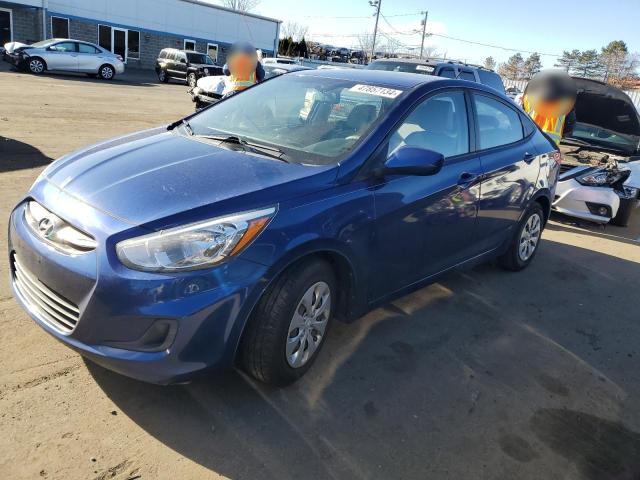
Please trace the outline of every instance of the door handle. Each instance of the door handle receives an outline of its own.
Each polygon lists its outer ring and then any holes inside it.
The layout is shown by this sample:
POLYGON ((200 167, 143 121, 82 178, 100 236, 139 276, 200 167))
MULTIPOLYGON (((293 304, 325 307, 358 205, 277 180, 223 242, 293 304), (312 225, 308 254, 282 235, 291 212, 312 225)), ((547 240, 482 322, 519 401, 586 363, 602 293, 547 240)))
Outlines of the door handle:
POLYGON ((523 159, 525 162, 529 164, 535 159, 535 155, 532 154, 528 152, 527 151, 524 155, 523 159))
POLYGON ((464 172, 460 174, 457 184, 462 187, 467 187, 479 178, 479 175, 475 173, 468 172, 464 172))

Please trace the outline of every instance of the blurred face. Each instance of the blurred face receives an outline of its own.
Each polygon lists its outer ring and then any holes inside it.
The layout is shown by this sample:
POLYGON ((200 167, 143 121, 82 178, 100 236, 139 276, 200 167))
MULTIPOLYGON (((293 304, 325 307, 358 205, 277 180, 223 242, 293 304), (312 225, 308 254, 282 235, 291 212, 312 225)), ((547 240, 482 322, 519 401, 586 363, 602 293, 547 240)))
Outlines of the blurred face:
POLYGON ((567 74, 554 72, 540 74, 533 78, 527 87, 526 92, 527 98, 532 109, 539 114, 548 117, 567 115, 572 109, 575 103, 577 93, 574 81, 567 74))
POLYGON ((251 71, 256 69, 257 65, 257 57, 254 53, 253 55, 245 52, 236 52, 231 55, 228 61, 229 68, 232 72, 237 71, 251 71))

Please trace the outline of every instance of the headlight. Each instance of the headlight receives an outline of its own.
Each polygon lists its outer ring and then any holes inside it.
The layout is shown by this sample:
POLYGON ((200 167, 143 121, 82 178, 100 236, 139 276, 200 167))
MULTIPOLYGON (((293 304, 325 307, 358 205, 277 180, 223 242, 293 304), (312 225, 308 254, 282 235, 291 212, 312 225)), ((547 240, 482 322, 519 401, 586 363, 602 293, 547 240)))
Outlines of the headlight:
POLYGON ((632 199, 640 199, 640 190, 639 188, 631 187, 624 186, 624 192, 626 197, 632 199))
POLYGON ((236 214, 171 229, 123 241, 116 245, 117 254, 122 263, 135 270, 167 272, 198 269, 210 267, 221 262, 227 258, 238 254, 262 232, 277 211, 275 207, 236 214))
POLYGON ((577 181, 583 185, 590 186, 607 186, 613 184, 622 178, 622 174, 619 172, 613 172, 605 170, 601 170, 582 175, 576 178, 577 181))

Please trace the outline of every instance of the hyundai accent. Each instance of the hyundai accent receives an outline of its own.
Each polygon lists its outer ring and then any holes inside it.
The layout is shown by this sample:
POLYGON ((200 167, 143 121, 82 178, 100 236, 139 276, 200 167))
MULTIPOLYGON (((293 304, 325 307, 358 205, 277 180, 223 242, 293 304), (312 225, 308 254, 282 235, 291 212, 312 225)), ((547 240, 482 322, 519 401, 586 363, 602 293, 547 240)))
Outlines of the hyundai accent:
POLYGON ((273 78, 166 127, 140 132, 95 145, 61 158, 46 168, 10 215, 9 249, 13 294, 38 325, 66 345, 107 368, 144 381, 166 384, 186 381, 195 374, 236 364, 262 382, 285 386, 302 376, 320 355, 332 322, 356 320, 370 309, 432 282, 450 270, 495 258, 510 271, 524 269, 535 257, 553 197, 561 154, 528 117, 506 97, 479 83, 406 73, 337 69, 296 72, 273 78))

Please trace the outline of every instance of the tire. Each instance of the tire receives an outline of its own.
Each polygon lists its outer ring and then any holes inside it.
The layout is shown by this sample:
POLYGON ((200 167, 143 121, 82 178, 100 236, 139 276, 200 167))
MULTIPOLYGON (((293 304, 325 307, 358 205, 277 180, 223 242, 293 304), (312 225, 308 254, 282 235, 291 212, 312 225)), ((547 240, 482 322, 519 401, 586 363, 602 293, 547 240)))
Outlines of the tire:
POLYGON ((162 83, 168 83, 169 81, 169 77, 167 74, 166 70, 162 69, 159 69, 157 72, 158 80, 162 83))
POLYGON ((29 59, 27 66, 28 70, 33 74, 39 75, 45 72, 47 68, 46 64, 44 60, 38 57, 34 57, 29 59))
POLYGON ((329 264, 320 260, 313 260, 295 265, 283 273, 267 291, 260 300, 246 327, 241 341, 238 360, 242 369, 261 382, 278 386, 284 386, 294 382, 307 372, 317 358, 325 341, 332 319, 337 297, 335 274, 329 264), (307 315, 313 309, 315 314, 307 315), (306 305, 311 305, 311 309, 307 309, 306 305))
POLYGON ((106 80, 112 80, 115 76, 115 71, 114 67, 108 64, 104 64, 99 68, 98 75, 101 79, 106 80))
POLYGON ((512 271, 519 271, 525 268, 530 264, 537 253, 545 223, 545 215, 540 205, 535 201, 526 212, 519 224, 515 234, 511 241, 507 252, 498 258, 498 262, 504 269, 512 271))
POLYGON ((190 88, 193 88, 197 86, 197 77, 195 73, 189 73, 186 78, 187 84, 190 88))

